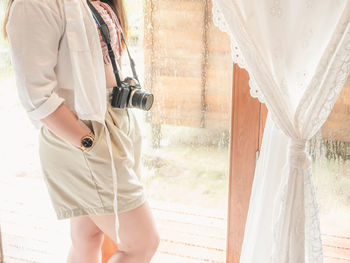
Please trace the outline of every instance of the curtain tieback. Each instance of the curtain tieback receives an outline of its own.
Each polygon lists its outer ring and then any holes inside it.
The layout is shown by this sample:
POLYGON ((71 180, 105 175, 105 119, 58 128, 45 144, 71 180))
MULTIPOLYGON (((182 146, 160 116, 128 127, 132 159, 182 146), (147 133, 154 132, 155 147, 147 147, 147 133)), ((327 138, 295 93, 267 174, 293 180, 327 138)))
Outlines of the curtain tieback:
POLYGON ((308 168, 311 164, 311 160, 305 149, 307 140, 301 139, 292 139, 289 149, 289 162, 291 167, 299 169, 306 168, 308 168))

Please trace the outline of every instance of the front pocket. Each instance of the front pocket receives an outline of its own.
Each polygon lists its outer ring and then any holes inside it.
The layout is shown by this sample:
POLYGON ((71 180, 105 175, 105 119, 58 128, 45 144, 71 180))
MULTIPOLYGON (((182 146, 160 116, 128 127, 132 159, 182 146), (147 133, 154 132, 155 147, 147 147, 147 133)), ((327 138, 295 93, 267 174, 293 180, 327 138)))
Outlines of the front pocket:
POLYGON ((64 139, 57 135, 52 131, 45 125, 44 124, 41 128, 40 133, 40 139, 44 141, 47 145, 50 145, 50 147, 58 147, 60 148, 70 150, 68 151, 75 150, 80 151, 82 150, 78 147, 74 145, 65 139, 64 139))
POLYGON ((101 124, 98 122, 94 122, 90 120, 80 120, 83 122, 87 125, 94 134, 95 138, 93 144, 90 148, 88 148, 83 152, 89 152, 95 149, 98 144, 100 143, 103 136, 102 131, 103 133, 103 129, 101 129, 102 124, 101 124))
POLYGON ((71 0, 69 1, 64 1, 66 16, 66 31, 69 48, 73 51, 86 51, 90 50, 86 29, 84 21, 84 17, 82 13, 82 9, 81 2, 77 0, 71 0))

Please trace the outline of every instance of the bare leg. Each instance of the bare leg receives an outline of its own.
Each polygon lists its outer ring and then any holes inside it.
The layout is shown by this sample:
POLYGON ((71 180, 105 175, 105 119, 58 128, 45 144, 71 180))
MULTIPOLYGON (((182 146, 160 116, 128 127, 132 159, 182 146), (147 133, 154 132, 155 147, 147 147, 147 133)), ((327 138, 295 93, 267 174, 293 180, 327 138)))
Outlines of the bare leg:
MULTIPOLYGON (((120 223, 119 231, 119 235, 121 243, 117 244, 118 248, 118 252, 114 254, 108 262, 109 263, 149 263, 157 249, 160 241, 159 234, 150 208, 147 201, 144 204, 132 210, 120 213, 118 213, 119 225, 120 223)), ((101 230, 112 239, 115 240, 115 229, 114 225, 115 215, 104 215, 100 216, 92 215, 90 217, 101 230)))
POLYGON ((70 218, 71 235, 72 243, 67 260, 67 263, 82 263, 80 262, 89 263, 96 263, 101 262, 102 255, 101 254, 101 248, 103 240, 103 233, 88 216, 81 216, 77 217, 70 218))

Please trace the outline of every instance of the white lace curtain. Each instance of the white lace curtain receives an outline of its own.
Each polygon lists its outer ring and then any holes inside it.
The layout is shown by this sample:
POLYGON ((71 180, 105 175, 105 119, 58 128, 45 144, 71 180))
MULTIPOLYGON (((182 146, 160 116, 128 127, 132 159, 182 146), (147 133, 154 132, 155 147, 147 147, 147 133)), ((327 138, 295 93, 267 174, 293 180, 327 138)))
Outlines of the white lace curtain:
POLYGON ((251 94, 266 104, 269 114, 263 140, 262 150, 256 168, 240 263, 316 263, 323 262, 322 246, 319 225, 318 208, 312 179, 310 158, 305 150, 306 143, 320 128, 327 118, 348 76, 350 67, 350 0, 213 0, 213 22, 222 30, 228 33, 231 38, 233 60, 249 72, 250 78, 251 94))

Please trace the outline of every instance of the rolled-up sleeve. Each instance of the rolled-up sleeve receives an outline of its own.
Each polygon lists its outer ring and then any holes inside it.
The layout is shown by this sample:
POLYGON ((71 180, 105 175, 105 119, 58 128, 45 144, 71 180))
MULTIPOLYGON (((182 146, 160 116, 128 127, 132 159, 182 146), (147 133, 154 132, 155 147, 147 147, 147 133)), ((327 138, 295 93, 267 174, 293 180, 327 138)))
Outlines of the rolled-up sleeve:
POLYGON ((29 117, 36 121, 44 118, 56 110, 65 99, 58 96, 55 90, 57 83, 55 68, 57 61, 59 45, 60 39, 63 33, 63 21, 53 9, 47 5, 46 1, 30 0, 15 0, 10 8, 9 19, 6 28, 10 45, 11 59, 19 98, 29 117))

